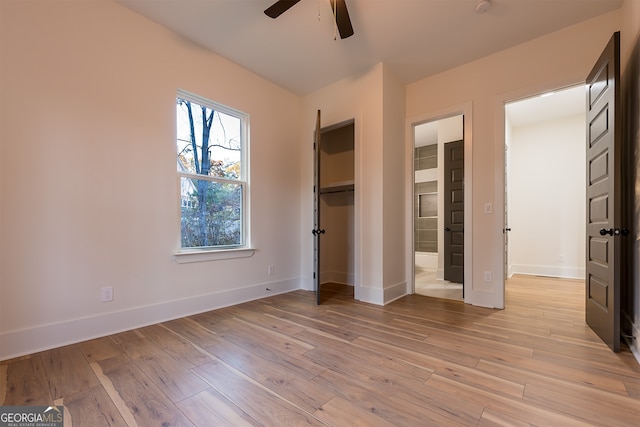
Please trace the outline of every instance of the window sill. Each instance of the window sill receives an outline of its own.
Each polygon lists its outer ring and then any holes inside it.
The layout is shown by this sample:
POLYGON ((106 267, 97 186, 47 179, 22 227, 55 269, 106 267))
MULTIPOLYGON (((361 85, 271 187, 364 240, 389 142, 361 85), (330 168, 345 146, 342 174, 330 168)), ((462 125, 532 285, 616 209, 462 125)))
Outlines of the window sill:
POLYGON ((250 248, 236 248, 232 249, 212 250, 197 250, 177 252, 175 254, 175 261, 180 264, 187 263, 202 262, 250 257, 254 255, 256 249, 250 248))

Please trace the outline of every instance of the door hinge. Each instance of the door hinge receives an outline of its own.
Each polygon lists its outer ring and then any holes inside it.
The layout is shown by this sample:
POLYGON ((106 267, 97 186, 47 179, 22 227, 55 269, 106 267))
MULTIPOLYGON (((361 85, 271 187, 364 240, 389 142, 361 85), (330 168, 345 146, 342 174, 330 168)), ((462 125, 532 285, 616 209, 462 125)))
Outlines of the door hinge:
POLYGON ((316 277, 316 273, 314 271, 313 275, 313 279, 317 278, 316 277))

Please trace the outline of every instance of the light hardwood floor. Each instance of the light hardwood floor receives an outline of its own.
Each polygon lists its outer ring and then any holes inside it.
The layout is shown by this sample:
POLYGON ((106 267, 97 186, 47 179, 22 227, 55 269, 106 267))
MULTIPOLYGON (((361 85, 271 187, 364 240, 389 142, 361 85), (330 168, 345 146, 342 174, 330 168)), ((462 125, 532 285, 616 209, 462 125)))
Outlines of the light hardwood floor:
POLYGON ((506 310, 492 310, 414 294, 382 307, 355 302, 347 287, 326 287, 323 305, 315 306, 315 293, 298 291, 6 361, 0 363, 0 404, 5 405, 65 405, 66 426, 323 426, 575 426, 579 425, 640 426, 640 368, 628 349, 613 354, 584 323, 583 282, 519 276, 508 282, 506 310))

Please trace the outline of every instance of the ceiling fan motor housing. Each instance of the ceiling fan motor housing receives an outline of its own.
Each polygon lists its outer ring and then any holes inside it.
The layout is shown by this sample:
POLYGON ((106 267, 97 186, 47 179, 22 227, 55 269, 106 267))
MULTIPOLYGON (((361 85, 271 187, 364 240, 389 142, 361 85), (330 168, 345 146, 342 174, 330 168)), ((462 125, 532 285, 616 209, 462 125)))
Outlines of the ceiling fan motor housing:
POLYGON ((475 7, 475 11, 480 14, 482 14, 486 12, 490 9, 492 5, 490 0, 479 0, 475 7))

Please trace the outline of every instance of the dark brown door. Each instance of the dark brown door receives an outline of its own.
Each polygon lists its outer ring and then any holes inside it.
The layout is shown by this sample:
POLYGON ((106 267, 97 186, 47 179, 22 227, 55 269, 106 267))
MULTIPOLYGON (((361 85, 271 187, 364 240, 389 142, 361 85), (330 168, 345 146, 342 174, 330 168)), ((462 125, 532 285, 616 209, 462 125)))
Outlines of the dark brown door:
POLYGON ((614 351, 618 351, 620 346, 620 279, 621 239, 626 230, 621 223, 621 168, 620 81, 620 35, 618 31, 613 36, 587 78, 586 83, 587 124, 586 129, 587 160, 586 253, 586 322, 614 351))
POLYGON ((452 282, 463 283, 464 275, 464 142, 462 140, 444 144, 444 231, 444 240, 443 244, 444 256, 444 279, 452 282))
POLYGON ((314 227, 312 231, 314 238, 314 263, 313 272, 314 288, 316 291, 316 301, 319 306, 321 301, 320 282, 320 237, 321 233, 320 222, 320 150, 321 124, 321 111, 318 109, 317 114, 316 125, 314 133, 314 184, 313 188, 314 196, 314 227))

